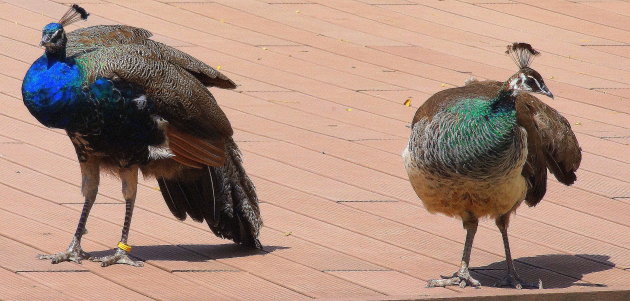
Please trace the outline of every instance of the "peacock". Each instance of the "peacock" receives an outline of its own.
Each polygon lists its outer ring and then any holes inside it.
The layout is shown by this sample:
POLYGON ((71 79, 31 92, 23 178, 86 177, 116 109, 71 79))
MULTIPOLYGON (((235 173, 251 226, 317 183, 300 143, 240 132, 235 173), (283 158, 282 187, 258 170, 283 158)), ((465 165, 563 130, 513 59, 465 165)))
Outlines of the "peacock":
POLYGON ((255 186, 244 170, 240 151, 232 137, 233 130, 228 119, 206 87, 232 89, 236 87, 235 83, 223 74, 188 54, 150 39, 152 34, 144 29, 121 25, 103 25, 84 28, 66 33, 63 27, 88 17, 87 11, 75 3, 59 21, 45 26, 42 33, 41 45, 45 47, 45 53, 31 65, 24 78, 22 92, 24 104, 35 118, 45 126, 65 130, 75 149, 80 165, 82 180, 81 190, 85 201, 76 231, 67 250, 57 254, 38 256, 56 263, 70 261, 80 263, 84 258, 99 262, 104 266, 116 264, 143 266, 142 261, 130 258, 131 247, 127 242, 137 190, 139 170, 144 177, 154 177, 169 209, 176 218, 183 220, 188 216, 198 222, 206 221, 213 234, 250 248, 262 249, 258 236, 262 223, 255 186), (122 183, 122 192, 126 206, 121 238, 113 255, 93 258, 81 248, 81 240, 90 211, 96 199, 101 171, 117 175, 122 183))
POLYGON ((540 53, 526 43, 514 43, 507 47, 507 53, 519 67, 519 71, 503 82, 470 80, 464 86, 443 90, 430 97, 417 111, 413 119, 409 141, 402 155, 411 184, 427 210, 431 213, 440 213, 461 219, 464 228, 467 232, 460 269, 451 277, 428 281, 427 287, 442 287, 452 285, 480 287, 480 282, 471 277, 469 266, 471 250, 479 219, 487 217, 493 218, 502 235, 507 263, 507 275, 496 283, 497 286, 510 286, 515 288, 530 287, 542 288, 542 282, 526 283, 520 278, 515 269, 510 250, 507 231, 511 215, 524 201, 530 206, 536 206, 545 195, 548 169, 562 184, 571 185, 576 179, 576 173, 581 161, 581 149, 568 121, 556 111, 529 93, 537 93, 554 98, 539 73, 530 67, 532 59, 540 53))

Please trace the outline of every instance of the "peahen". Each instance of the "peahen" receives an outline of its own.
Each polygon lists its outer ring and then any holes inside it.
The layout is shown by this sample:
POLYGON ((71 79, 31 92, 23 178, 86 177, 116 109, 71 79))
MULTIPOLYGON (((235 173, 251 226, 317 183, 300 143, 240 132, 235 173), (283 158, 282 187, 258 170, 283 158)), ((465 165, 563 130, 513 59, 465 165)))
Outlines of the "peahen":
POLYGON ((142 262, 131 259, 129 255, 128 235, 136 196, 139 169, 145 177, 155 177, 168 207, 175 217, 183 221, 187 216, 200 223, 205 220, 214 234, 251 248, 263 248, 257 238, 262 224, 255 187, 244 170, 239 149, 232 138, 233 130, 226 116, 206 87, 211 86, 229 89, 235 88, 235 84, 223 74, 185 53, 150 39, 151 33, 143 29, 120 25, 87 27, 66 33, 63 27, 89 16, 79 5, 73 5, 60 21, 46 25, 43 30, 41 44, 45 49, 45 54, 35 61, 25 75, 22 87, 23 100, 30 113, 45 126, 64 129, 75 147, 82 174, 82 192, 86 200, 73 240, 65 252, 49 255, 40 255, 39 259, 51 259, 53 263, 68 261, 80 262, 90 257, 80 246, 88 216, 96 198, 101 169, 120 177, 126 206, 122 235, 114 255, 91 259, 105 266, 117 263, 141 266, 142 262))
POLYGON ((470 276, 469 263, 472 245, 479 219, 486 217, 494 218, 503 238, 508 274, 496 285, 517 287, 542 287, 542 283, 528 284, 522 281, 515 270, 509 247, 507 230, 511 214, 525 201, 530 206, 534 206, 540 202, 546 192, 547 168, 562 184, 571 185, 576 179, 575 173, 581 161, 581 150, 568 121, 556 111, 526 92, 538 93, 554 98, 539 73, 528 66, 538 53, 527 43, 515 43, 508 46, 507 52, 518 65, 519 71, 504 82, 471 80, 464 86, 440 91, 429 98, 416 112, 408 144, 403 153, 404 162, 411 184, 429 212, 443 214, 461 219, 467 232, 460 270, 451 277, 427 282, 429 287, 454 285, 479 287, 480 283, 470 276))

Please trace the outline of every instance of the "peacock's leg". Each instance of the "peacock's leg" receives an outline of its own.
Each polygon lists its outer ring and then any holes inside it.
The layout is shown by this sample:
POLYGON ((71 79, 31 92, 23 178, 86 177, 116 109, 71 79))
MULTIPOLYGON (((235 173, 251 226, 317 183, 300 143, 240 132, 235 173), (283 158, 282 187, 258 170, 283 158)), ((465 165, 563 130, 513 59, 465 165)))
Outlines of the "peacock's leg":
POLYGON ((495 222, 500 231, 502 235, 505 250, 507 267, 507 275, 502 279, 495 284, 495 286, 502 287, 506 286, 511 287, 518 289, 527 288, 535 288, 542 289, 542 281, 540 280, 536 283, 526 283, 520 279, 515 269, 510 249, 508 237, 507 230, 509 224, 509 220, 511 212, 509 212, 497 218, 495 222))
POLYGON ((143 266, 143 262, 132 260, 129 255, 131 248, 127 244, 128 237, 133 210, 136 196, 138 179, 138 168, 134 166, 134 167, 125 168, 121 169, 119 173, 122 183, 123 196, 125 200, 126 204, 125 218, 120 241, 114 255, 107 256, 90 259, 93 261, 101 262, 101 266, 105 267, 115 264, 126 264, 138 267, 143 266))
POLYGON ((87 233, 86 224, 90 211, 95 201, 98 189, 100 178, 98 161, 94 160, 80 163, 82 178, 82 193, 85 198, 85 200, 81 215, 75 234, 67 250, 56 254, 45 255, 39 254, 38 259, 51 260, 53 264, 55 264, 66 261, 72 261, 77 263, 81 263, 82 259, 89 259, 89 254, 83 251, 80 244, 83 234, 87 233))
POLYGON ((479 287, 481 286, 480 282, 470 276, 469 264, 473 241, 478 227, 478 219, 471 214, 467 214, 469 215, 463 218, 463 225, 467 232, 461 265, 459 270, 450 277, 442 276, 443 279, 432 280, 428 280, 427 287, 444 287, 453 285, 457 285, 463 288, 467 286, 479 287))

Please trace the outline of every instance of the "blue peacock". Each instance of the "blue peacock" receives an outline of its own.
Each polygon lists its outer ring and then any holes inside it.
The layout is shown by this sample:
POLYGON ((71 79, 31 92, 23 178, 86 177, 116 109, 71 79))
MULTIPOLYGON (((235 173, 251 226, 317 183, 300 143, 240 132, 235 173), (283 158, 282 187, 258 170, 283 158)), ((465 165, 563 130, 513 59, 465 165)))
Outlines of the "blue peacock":
POLYGON ((142 262, 129 257, 128 236, 136 195, 139 170, 146 177, 155 177, 169 209, 181 221, 189 216, 196 221, 205 221, 216 235, 251 248, 262 248, 257 236, 262 225, 255 187, 245 172, 239 150, 232 138, 233 132, 230 122, 206 87, 235 88, 234 82, 213 68, 185 53, 150 39, 151 33, 144 29, 121 25, 93 26, 66 33, 64 27, 77 21, 87 19, 89 15, 82 7, 74 4, 59 21, 45 26, 42 33, 41 45, 45 47, 45 53, 31 65, 24 78, 22 89, 24 103, 32 115, 45 126, 64 129, 74 146, 80 163, 82 178, 82 192, 85 198, 83 210, 73 239, 66 251, 50 255, 40 255, 40 259, 50 259, 54 263, 69 261, 77 262, 89 258, 106 266, 117 263, 141 266, 142 262), (80 244, 89 213, 96 198, 101 170, 120 176, 126 206, 125 219, 118 247, 114 255, 96 258, 83 251, 80 244))
POLYGON ((563 184, 570 185, 576 180, 576 173, 581 161, 581 150, 568 121, 555 110, 527 92, 536 93, 553 98, 541 75, 529 66, 538 52, 526 43, 514 43, 508 46, 507 52, 519 67, 519 71, 503 82, 470 80, 465 86, 444 90, 433 95, 418 109, 412 122, 412 129, 408 144, 402 154, 411 184, 429 212, 440 213, 461 219, 467 232, 460 269, 453 276, 427 282, 429 287, 454 285, 465 286, 480 286, 480 282, 473 278, 469 269, 471 250, 479 219, 489 217, 494 219, 502 235, 507 263, 507 275, 496 285, 518 287, 542 287, 542 283, 526 283, 517 274, 512 260, 507 233, 510 217, 524 200, 530 207, 538 204, 546 193, 547 169, 563 184))

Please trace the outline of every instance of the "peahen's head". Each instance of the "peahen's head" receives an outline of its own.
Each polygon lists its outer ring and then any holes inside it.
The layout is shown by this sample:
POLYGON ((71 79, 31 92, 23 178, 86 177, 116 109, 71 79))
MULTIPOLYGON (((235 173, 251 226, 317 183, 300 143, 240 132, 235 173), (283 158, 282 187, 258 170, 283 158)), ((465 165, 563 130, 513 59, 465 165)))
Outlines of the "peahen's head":
POLYGON ((80 20, 85 20, 90 15, 82 8, 75 4, 66 12, 59 22, 50 23, 45 26, 42 32, 42 37, 40 45, 45 47, 47 53, 57 53, 64 50, 67 42, 67 37, 63 27, 80 20))
POLYGON ((507 46, 507 49, 506 53, 510 55, 514 61, 519 67, 519 71, 509 78, 506 83, 508 89, 513 91, 513 93, 525 92, 538 93, 553 98, 553 94, 548 89, 541 75, 533 69, 529 67, 534 57, 539 54, 530 44, 524 43, 514 43, 507 46))

